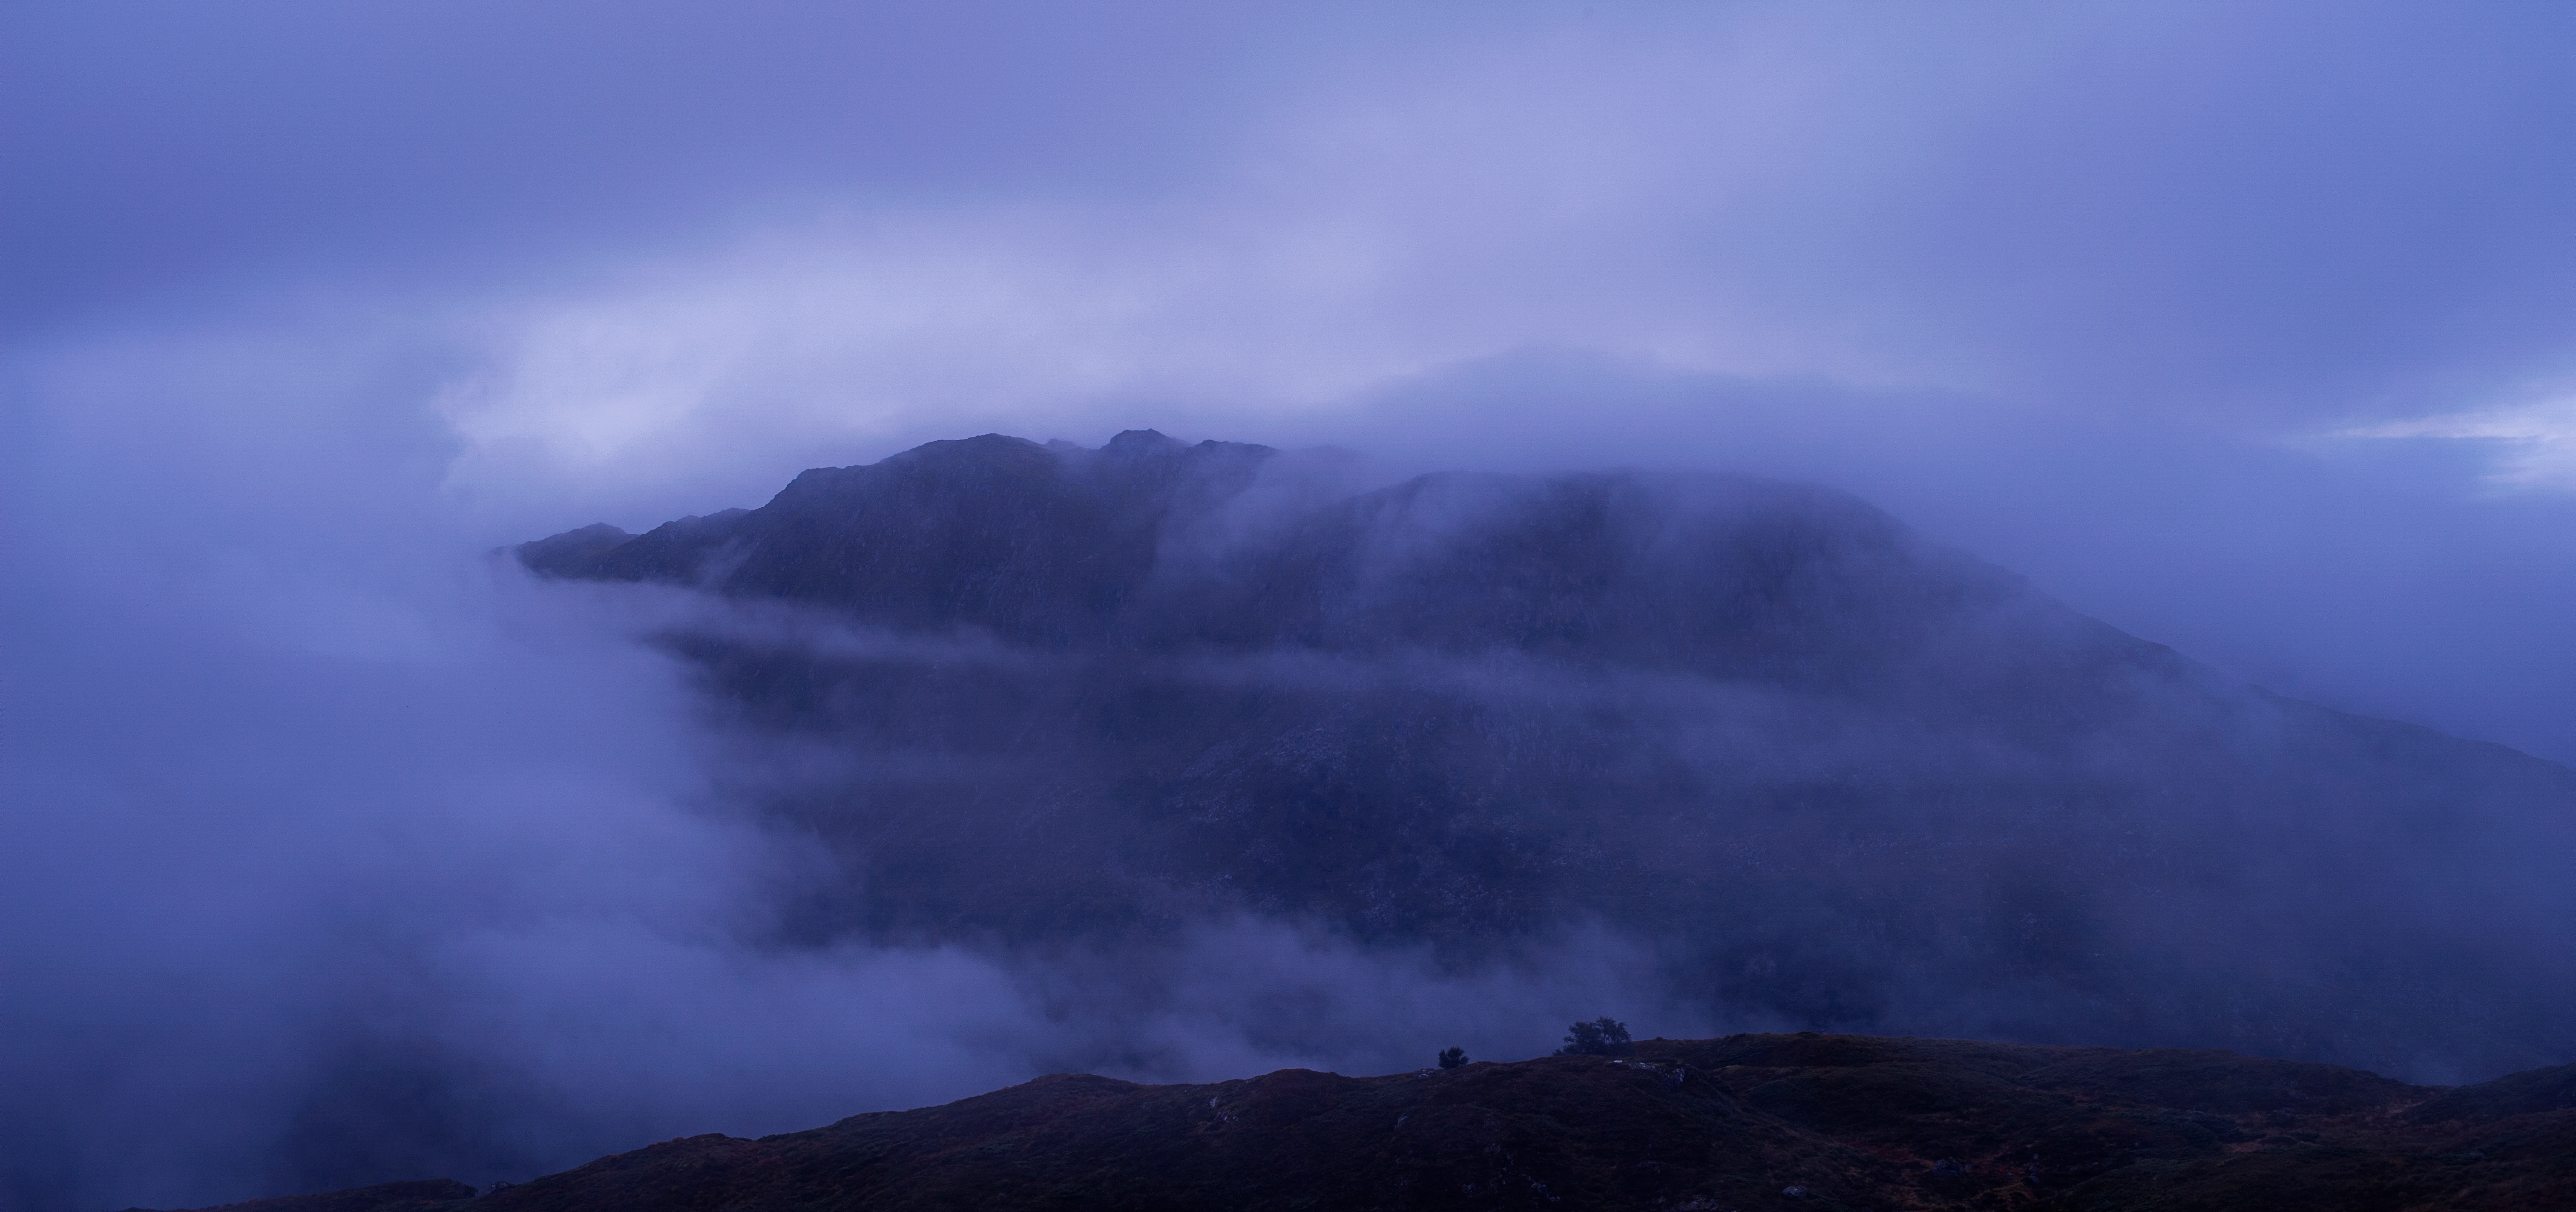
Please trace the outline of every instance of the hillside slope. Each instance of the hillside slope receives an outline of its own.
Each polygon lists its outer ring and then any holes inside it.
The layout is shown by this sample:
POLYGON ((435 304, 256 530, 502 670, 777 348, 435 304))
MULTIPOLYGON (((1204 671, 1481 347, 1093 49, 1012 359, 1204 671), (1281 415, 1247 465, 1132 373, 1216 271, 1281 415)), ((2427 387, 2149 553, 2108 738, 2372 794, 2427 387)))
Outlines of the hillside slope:
POLYGON ((1609 929, 1657 958, 1659 997, 1721 1022, 2136 1045, 2226 1046, 2456 1081, 2552 1062, 2576 1052, 2576 957, 2557 925, 2576 918, 2576 772, 2505 749, 2281 699, 2069 610, 2005 571, 1936 546, 1847 494, 1739 477, 1595 473, 1542 477, 1438 474, 1363 493, 1316 491, 1277 451, 1130 431, 1098 450, 994 436, 928 445, 870 466, 807 471, 763 507, 680 520, 638 537, 595 526, 524 546, 520 558, 548 577, 695 586, 737 612, 669 635, 755 751, 760 811, 833 854, 842 878, 805 889, 781 912, 788 940, 1148 948, 1199 923, 1247 914, 1311 924, 1367 946, 1428 946, 1471 965, 1580 929, 1609 929))
POLYGON ((673 1140, 483 1195, 424 1183, 234 1205, 235 1212, 688 1212, 706 1209, 1242 1209, 1827 1209, 2274 1210, 2559 1209, 2576 1205, 2576 1065, 2451 1091, 2411 1086, 2352 1070, 2202 1051, 2136 1051, 1803 1034, 1643 1041, 1631 1058, 1557 1057, 1364 1079, 1294 1069, 1212 1085, 1153 1086, 1063 1074, 940 1107, 856 1116, 822 1129, 750 1140, 711 1135, 673 1140))

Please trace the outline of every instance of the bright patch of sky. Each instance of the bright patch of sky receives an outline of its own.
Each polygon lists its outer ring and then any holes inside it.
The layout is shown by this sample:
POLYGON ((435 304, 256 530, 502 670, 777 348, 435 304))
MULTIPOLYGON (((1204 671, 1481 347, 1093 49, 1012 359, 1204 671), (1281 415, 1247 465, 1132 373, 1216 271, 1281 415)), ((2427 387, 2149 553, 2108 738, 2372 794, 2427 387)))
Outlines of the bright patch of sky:
POLYGON ((2501 489, 2576 493, 2576 395, 2455 413, 2447 413, 2343 431, 2346 438, 2386 440, 2441 440, 2470 443, 2482 448, 2482 458, 2487 462, 2486 481, 2501 489))

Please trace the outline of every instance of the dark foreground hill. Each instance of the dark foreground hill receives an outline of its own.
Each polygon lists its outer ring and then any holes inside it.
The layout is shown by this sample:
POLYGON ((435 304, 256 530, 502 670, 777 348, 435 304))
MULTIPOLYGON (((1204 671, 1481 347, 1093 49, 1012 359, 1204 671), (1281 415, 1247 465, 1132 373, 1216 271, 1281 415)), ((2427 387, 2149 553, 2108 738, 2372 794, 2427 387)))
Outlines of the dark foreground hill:
POLYGON ((931 1109, 861 1115, 815 1130, 750 1140, 711 1135, 673 1140, 476 1197, 460 1183, 412 1183, 232 1206, 235 1212, 667 1212, 859 1209, 1383 1210, 1412 1209, 1964 1209, 2342 1212, 2576 1208, 2576 1064, 2453 1090, 2412 1086, 2349 1069, 2204 1051, 2134 1051, 1804 1034, 1640 1043, 1631 1058, 1559 1057, 1360 1079, 1296 1069, 1211 1085, 1146 1085, 1065 1074, 931 1109))
POLYGON ((994 436, 924 446, 870 466, 807 471, 763 507, 684 519, 639 536, 595 526, 521 547, 526 565, 553 578, 695 586, 726 606, 668 637, 763 758, 747 797, 834 862, 780 912, 787 942, 949 943, 999 951, 1121 949, 1127 964, 1199 923, 1251 916, 1300 923, 1363 946, 1428 947, 1458 966, 1492 962, 1579 930, 1607 931, 1653 958, 1648 1000, 1705 1020, 1910 1034, 2239 1048, 2445 1080, 2490 1076, 2574 1054, 2576 773, 2505 749, 2280 698, 2069 610, 2005 571, 1929 543, 1858 499, 1815 487, 1705 474, 1432 475, 1367 492, 1333 492, 1268 448, 1125 433, 1099 450, 994 436))

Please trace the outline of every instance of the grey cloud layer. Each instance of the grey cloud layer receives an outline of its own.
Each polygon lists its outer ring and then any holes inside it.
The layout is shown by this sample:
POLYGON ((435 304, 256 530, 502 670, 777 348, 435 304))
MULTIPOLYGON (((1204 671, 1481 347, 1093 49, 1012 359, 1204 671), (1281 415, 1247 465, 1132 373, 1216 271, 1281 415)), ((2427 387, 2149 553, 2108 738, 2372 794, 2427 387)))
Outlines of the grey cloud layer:
POLYGON ((632 525, 758 501, 795 471, 988 428, 1095 441, 1120 428, 1367 448, 1388 475, 1433 464, 1727 466, 1822 479, 1857 491, 2114 622, 2299 695, 2576 758, 2572 498, 2486 478, 2501 460, 2565 451, 2576 438, 2320 440, 2356 425, 2565 399, 2576 201, 2563 7, 2203 6, 1970 14, 1805 5, 1363 5, 1244 16, 1193 6, 988 5, 859 14, 820 6, 16 5, 0 21, 0 258, 6 757, 6 1171, 0 1199, 33 1208, 230 1199, 412 1160, 351 1153, 380 1088, 499 1125, 444 1149, 500 1177, 661 1133, 762 1130, 973 1090, 1057 1065, 1195 1077, 1295 1062, 1381 1068, 1413 1063, 1412 1035, 1489 1056, 1545 1047, 1549 1022, 1608 1010, 1669 1031, 1706 1028, 1623 988, 1639 958, 1578 933, 1540 969, 1461 977, 1415 956, 1361 956, 1279 923, 1213 924, 1138 995, 1133 958, 1016 969, 942 950, 774 954, 743 944, 800 855, 708 812, 728 777, 659 659, 620 645, 589 609, 488 579, 481 550, 601 518, 632 525))
POLYGON ((635 637, 703 615, 703 606, 540 592, 473 537, 486 520, 437 488, 448 446, 392 385, 327 365, 266 362, 235 347, 186 376, 109 359, 80 375, 56 365, 41 382, 84 384, 89 407, 15 411, 0 556, 22 571, 0 594, 12 670, 0 709, 0 1009, 0 1207, 16 1210, 195 1205, 421 1173, 516 1179, 674 1133, 787 1131, 866 1109, 922 1105, 1065 1068, 1195 1080, 1297 1064, 1377 1072, 1420 1064, 1452 1042, 1487 1056, 1544 1051, 1560 1022, 1605 1011, 1690 1032, 1706 1025, 1627 987, 1640 956, 1576 927, 1517 966, 1454 973, 1421 954, 1366 952, 1289 921, 1212 920, 1152 951, 1006 959, 945 947, 786 946, 776 938, 785 895, 817 879, 811 848, 748 823, 730 797, 776 771, 743 771, 703 723, 678 671, 635 637), (223 403, 262 390, 262 425, 242 427, 223 403))
POLYGON ((1259 241, 1261 223, 1314 226, 1359 244, 1306 249, 1317 269, 1348 256, 1389 311, 1499 310, 1520 325, 1567 327, 1542 301, 1569 296, 1645 331, 1728 325, 1759 339, 1727 351, 1737 360, 1818 345, 1901 376, 1961 379, 2070 406, 2312 413, 2413 407, 2566 369, 2549 316, 2568 301, 2569 103, 2554 82, 2566 15, 2543 5, 2442 12, 2277 5, 1896 14, 1854 6, 1322 7, 1287 16, 994 4, 897 15, 772 5, 721 19, 677 8, 280 7, 226 15, 178 6, 20 9, 14 82, 16 312, 43 319, 229 275, 335 280, 354 268, 486 285, 553 275, 562 248, 593 264, 811 207, 1101 206, 1143 210, 1153 231, 1259 241))

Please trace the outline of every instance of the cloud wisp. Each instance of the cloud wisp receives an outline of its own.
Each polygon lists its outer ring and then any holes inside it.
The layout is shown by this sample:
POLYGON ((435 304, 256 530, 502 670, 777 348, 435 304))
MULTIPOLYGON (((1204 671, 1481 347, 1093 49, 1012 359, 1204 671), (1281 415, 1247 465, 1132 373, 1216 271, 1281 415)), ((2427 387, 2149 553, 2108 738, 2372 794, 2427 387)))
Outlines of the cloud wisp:
MULTIPOLYGON (((1660 1003, 1624 989, 1649 960, 1579 932, 1516 967, 1450 972, 1426 954, 1369 950, 1291 921, 1212 921, 1150 950, 1010 957, 943 946, 789 945, 779 919, 797 890, 832 875, 800 837, 761 826, 731 795, 758 781, 715 732, 677 664, 641 639, 707 609, 686 599, 551 591, 471 541, 483 520, 438 488, 447 444, 432 427, 378 426, 366 374, 305 365, 301 381, 237 348, 177 384, 52 366, 30 376, 93 407, 15 417, 35 440, 12 484, 7 558, 44 576, 15 581, 3 601, 16 649, 0 779, 0 901, 9 984, 0 995, 0 1207, 35 1209, 192 1205, 431 1173, 516 1179, 674 1133, 787 1131, 863 1110, 939 1102, 1062 1068, 1191 1080, 1298 1064, 1373 1072, 1418 1065, 1452 1042, 1491 1056, 1544 1051, 1561 1021, 1607 1010, 1655 1023, 1660 1003), (270 390, 268 424, 244 432, 217 402, 242 389, 241 376, 270 390)), ((1703 1024, 1665 1010, 1674 1031, 1703 1024)))

